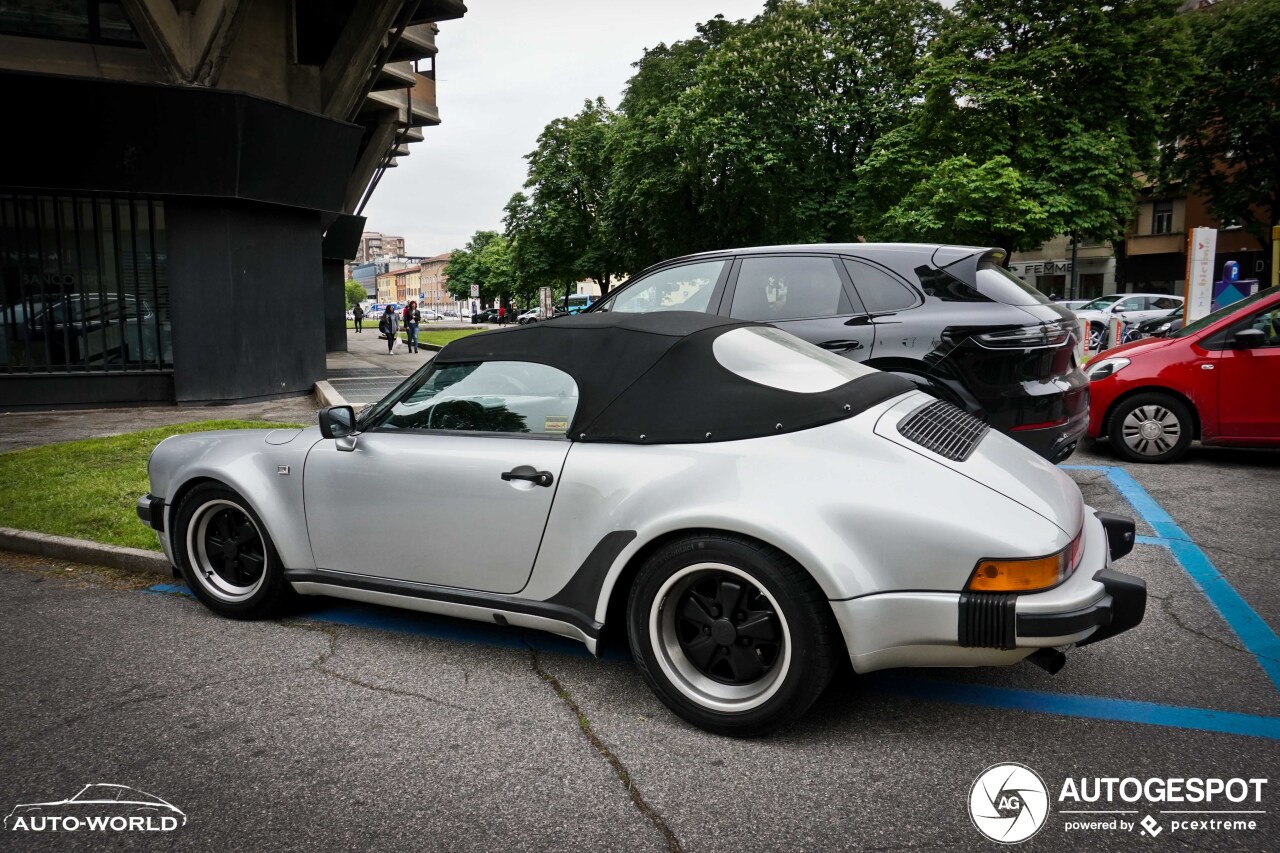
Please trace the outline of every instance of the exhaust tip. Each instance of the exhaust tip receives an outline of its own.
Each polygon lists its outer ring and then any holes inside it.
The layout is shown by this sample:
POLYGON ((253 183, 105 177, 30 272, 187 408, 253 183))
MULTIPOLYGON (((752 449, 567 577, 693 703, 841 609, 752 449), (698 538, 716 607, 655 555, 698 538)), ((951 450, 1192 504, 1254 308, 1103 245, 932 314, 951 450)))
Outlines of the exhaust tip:
POLYGON ((1066 654, 1053 648, 1041 648, 1029 655, 1026 660, 1050 674, 1055 676, 1066 664, 1066 654))

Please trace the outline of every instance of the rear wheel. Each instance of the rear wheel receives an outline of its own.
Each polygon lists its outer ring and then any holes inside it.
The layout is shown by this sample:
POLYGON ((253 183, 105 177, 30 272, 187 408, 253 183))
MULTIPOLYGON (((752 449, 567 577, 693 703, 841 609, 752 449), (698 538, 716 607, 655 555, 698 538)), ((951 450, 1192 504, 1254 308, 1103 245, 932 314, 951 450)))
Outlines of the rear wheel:
POLYGON ((217 614, 233 618, 250 619, 272 616, 291 596, 292 590, 284 580, 281 561, 264 526, 247 502, 235 491, 219 483, 204 483, 191 490, 180 502, 175 515, 173 550, 184 578, 198 599, 217 614))
POLYGON ((1130 461, 1152 463, 1165 463, 1174 461, 1185 453, 1193 438, 1194 422, 1188 407, 1176 398, 1162 393, 1141 393, 1123 401, 1112 414, 1108 432, 1111 445, 1117 454, 1130 461))
POLYGON ((814 580, 796 563, 774 549, 741 537, 708 534, 681 539, 661 548, 642 566, 628 601, 628 630, 633 654, 647 682, 667 707, 696 726, 719 734, 747 737, 773 732, 797 722, 828 685, 841 649, 827 602, 814 580))
POLYGON ((1105 327, 1097 324, 1090 324, 1089 331, 1088 350, 1094 352, 1100 351, 1105 331, 1105 327))

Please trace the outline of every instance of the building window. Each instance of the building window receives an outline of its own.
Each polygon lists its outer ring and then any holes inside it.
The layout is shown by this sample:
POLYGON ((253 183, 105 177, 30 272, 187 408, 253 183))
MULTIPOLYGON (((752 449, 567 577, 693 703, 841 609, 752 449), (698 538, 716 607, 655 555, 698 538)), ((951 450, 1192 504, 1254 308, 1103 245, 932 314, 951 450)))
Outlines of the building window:
POLYGON ((1173 230, 1173 203, 1170 201, 1154 202, 1153 207, 1152 234, 1170 234, 1173 230))
POLYGON ((118 0, 4 0, 0 5, 0 33, 58 39, 139 47, 144 46, 118 0))
POLYGON ((161 201, 99 197, 47 196, 0 192, 0 373, 111 373, 173 369, 164 214, 161 201))

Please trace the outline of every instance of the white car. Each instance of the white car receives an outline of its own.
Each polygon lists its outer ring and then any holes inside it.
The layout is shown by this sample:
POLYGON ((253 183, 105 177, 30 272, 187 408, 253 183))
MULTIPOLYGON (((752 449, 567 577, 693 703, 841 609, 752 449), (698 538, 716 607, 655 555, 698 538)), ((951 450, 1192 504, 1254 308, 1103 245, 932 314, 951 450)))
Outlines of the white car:
POLYGON ((424 322, 439 320, 443 319, 444 316, 430 309, 419 309, 420 313, 421 319, 424 322))
POLYGON ((594 313, 458 339, 358 419, 347 405, 321 411, 319 428, 197 433, 167 438, 149 458, 150 492, 137 507, 199 600, 225 617, 254 618, 274 614, 291 594, 333 596, 552 632, 577 639, 596 653, 606 626, 623 626, 641 673, 663 702, 686 720, 713 732, 743 736, 767 733, 798 720, 823 691, 846 656, 858 674, 891 667, 1010 665, 1028 659, 1053 673, 1066 659, 1056 648, 1097 642, 1139 625, 1147 602, 1144 582, 1110 569, 1135 541, 1133 521, 1087 508, 1075 483, 1053 465, 976 418, 917 390, 912 382, 833 354, 770 326, 675 310, 648 314, 594 313), (404 489, 427 478, 433 487, 425 502, 404 502, 404 489))
MULTIPOLYGON (((1167 314, 1172 310, 1182 307, 1184 301, 1183 297, 1160 294, 1111 294, 1093 300, 1079 309, 1073 309, 1077 317, 1089 321, 1090 325, 1088 348, 1094 351, 1102 349, 1108 333, 1108 324, 1113 319, 1121 319, 1128 327, 1167 314)), ((1116 345, 1119 341, 1111 341, 1108 345, 1116 345)))

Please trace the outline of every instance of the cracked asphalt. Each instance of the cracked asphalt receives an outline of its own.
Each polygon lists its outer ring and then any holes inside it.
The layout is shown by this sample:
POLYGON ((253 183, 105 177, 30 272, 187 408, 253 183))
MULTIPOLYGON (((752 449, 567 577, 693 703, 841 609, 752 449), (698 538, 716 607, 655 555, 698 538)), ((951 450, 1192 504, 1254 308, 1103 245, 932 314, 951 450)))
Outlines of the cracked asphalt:
MULTIPOLYGON (((172 833, 3 833, 0 848, 28 850, 148 849, 221 850, 611 850, 698 851, 999 849, 976 832, 966 811, 970 787, 983 768, 1009 760, 1029 765, 1056 791, 1067 776, 1272 778, 1280 764, 1280 740, 916 697, 895 688, 900 681, 963 690, 991 688, 1116 699, 1280 719, 1280 695, 1256 659, 1165 548, 1141 544, 1117 568, 1146 578, 1152 596, 1144 624, 1120 638, 1070 652, 1065 670, 1052 677, 1032 667, 841 676, 800 726, 773 738, 743 741, 708 735, 669 715, 621 653, 598 660, 553 638, 400 611, 381 629, 376 607, 359 626, 330 617, 346 604, 321 600, 289 620, 244 623, 218 619, 185 595, 145 590, 156 579, 5 553, 0 561, 0 813, 19 803, 64 799, 90 783, 120 783, 156 794, 184 810, 189 823, 172 833)), ((1196 449, 1180 466, 1124 466, 1173 517, 1274 632, 1280 622, 1280 453, 1196 449)), ((1065 815, 1053 814, 1025 850, 1131 849, 1280 850, 1280 780, 1268 784, 1256 830, 1230 833, 1164 831, 1155 839, 1132 833, 1067 831, 1065 815)), ((1131 512, 1103 473, 1071 471, 1094 507, 1131 512)), ((1118 465, 1104 445, 1071 458, 1073 465, 1118 465)))

